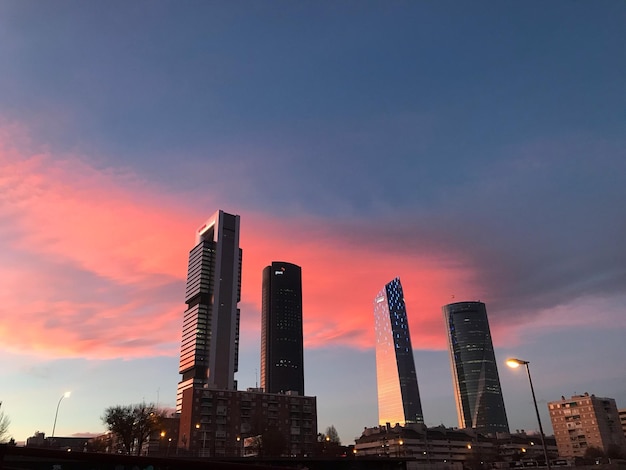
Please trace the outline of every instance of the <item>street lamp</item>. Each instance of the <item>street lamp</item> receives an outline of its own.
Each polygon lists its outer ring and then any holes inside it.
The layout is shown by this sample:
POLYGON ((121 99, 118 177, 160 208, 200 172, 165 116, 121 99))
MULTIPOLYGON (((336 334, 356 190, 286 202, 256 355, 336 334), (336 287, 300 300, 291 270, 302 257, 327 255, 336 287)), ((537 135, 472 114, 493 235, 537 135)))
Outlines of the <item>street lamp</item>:
POLYGON ((56 409, 55 416, 51 438, 53 438, 55 433, 56 424, 59 410, 60 404, 64 397, 65 398, 69 398, 71 393, 71 392, 68 391, 63 394, 60 398, 57 405, 56 409))
POLYGON ((517 368, 522 365, 525 365, 528 377, 532 396, 539 428, 543 451, 547 469, 551 470, 544 433, 541 421, 536 399, 531 377, 529 366, 529 361, 526 361, 514 358, 511 358, 506 361, 507 366, 513 368, 517 368))

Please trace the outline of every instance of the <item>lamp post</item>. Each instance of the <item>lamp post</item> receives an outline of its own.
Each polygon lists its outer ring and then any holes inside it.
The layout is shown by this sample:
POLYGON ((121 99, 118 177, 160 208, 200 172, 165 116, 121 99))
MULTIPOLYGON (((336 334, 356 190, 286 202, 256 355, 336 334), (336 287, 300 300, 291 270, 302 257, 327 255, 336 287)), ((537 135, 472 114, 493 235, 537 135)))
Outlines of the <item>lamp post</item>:
POLYGON ((404 443, 403 439, 400 439, 397 443, 397 455, 398 457, 402 456, 403 452, 402 451, 402 447, 404 443))
POLYGON ((56 424, 58 416, 59 409, 61 402, 64 398, 69 398, 71 393, 71 392, 68 391, 63 394, 60 398, 57 405, 56 409, 55 416, 51 438, 53 438, 55 433, 56 424))
POLYGON ((526 361, 514 358, 511 358, 506 361, 507 365, 512 368, 517 368, 522 365, 525 365, 528 377, 532 396, 537 418, 543 450, 545 460, 547 469, 551 470, 544 433, 541 421, 534 390, 529 367, 529 361, 526 361))

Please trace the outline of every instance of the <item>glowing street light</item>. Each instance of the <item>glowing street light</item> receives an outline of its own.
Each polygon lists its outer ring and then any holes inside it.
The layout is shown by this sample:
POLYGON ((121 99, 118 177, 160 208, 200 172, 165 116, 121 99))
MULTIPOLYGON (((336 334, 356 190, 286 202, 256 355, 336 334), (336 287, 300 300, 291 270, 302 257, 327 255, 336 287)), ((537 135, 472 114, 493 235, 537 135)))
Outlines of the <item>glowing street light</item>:
POLYGON ((507 366, 513 368, 517 368, 523 365, 526 367, 527 374, 529 382, 539 428, 543 451, 547 469, 551 470, 550 464, 548 456, 544 433, 541 421, 536 399, 531 377, 529 366, 529 361, 525 361, 520 359, 514 358, 509 358, 506 362, 507 366))
POLYGON ((61 402, 64 398, 69 398, 72 392, 66 391, 60 398, 57 405, 56 409, 55 416, 51 438, 53 438, 55 433, 56 424, 58 416, 59 409, 61 402))

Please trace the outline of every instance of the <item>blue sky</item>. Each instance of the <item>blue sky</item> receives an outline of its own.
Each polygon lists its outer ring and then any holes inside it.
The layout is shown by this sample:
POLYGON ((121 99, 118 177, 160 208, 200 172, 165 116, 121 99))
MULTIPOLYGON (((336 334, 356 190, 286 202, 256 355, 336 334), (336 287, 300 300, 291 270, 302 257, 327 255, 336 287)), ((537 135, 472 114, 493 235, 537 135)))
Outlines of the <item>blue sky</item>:
MULTIPOLYGON (((244 258, 240 386, 254 386, 259 359, 261 269, 273 260, 286 260, 303 266, 307 393, 318 396, 319 430, 333 424, 348 444, 364 427, 377 424, 372 302, 377 291, 396 275, 402 277, 426 423, 457 425, 441 307, 454 299, 486 302, 499 361, 514 355, 530 361, 541 402, 583 392, 616 398, 619 407, 626 407, 626 368, 622 363, 626 297, 626 171, 624 121, 624 3, 610 1, 494 2, 320 2, 6 1, 0 3, 0 293, 1 322, 0 396, 14 436, 21 441, 38 429, 50 433, 56 401, 67 388, 74 392, 62 405, 57 434, 101 432, 101 412, 109 405, 158 400, 163 406, 174 406, 186 260, 195 229, 218 208, 241 215, 244 258)), ((499 369, 511 429, 535 429, 526 379, 518 372, 499 369)))

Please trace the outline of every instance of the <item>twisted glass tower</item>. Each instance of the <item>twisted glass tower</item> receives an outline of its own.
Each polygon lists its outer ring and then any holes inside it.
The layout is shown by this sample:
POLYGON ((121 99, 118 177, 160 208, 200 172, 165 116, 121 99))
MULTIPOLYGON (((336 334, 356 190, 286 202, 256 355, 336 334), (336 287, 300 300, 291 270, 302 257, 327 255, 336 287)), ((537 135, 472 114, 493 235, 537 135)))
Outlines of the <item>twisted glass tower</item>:
POLYGON ((402 287, 399 278, 395 278, 378 293, 374 301, 375 332, 376 338, 376 359, 378 398, 379 424, 383 425, 387 423, 404 425, 424 422, 410 337, 406 310, 402 287))
POLYGON ((481 433, 509 432, 508 425, 486 310, 485 303, 468 301, 444 305, 443 310, 448 335, 450 358, 459 424, 459 428, 472 428, 481 433))

